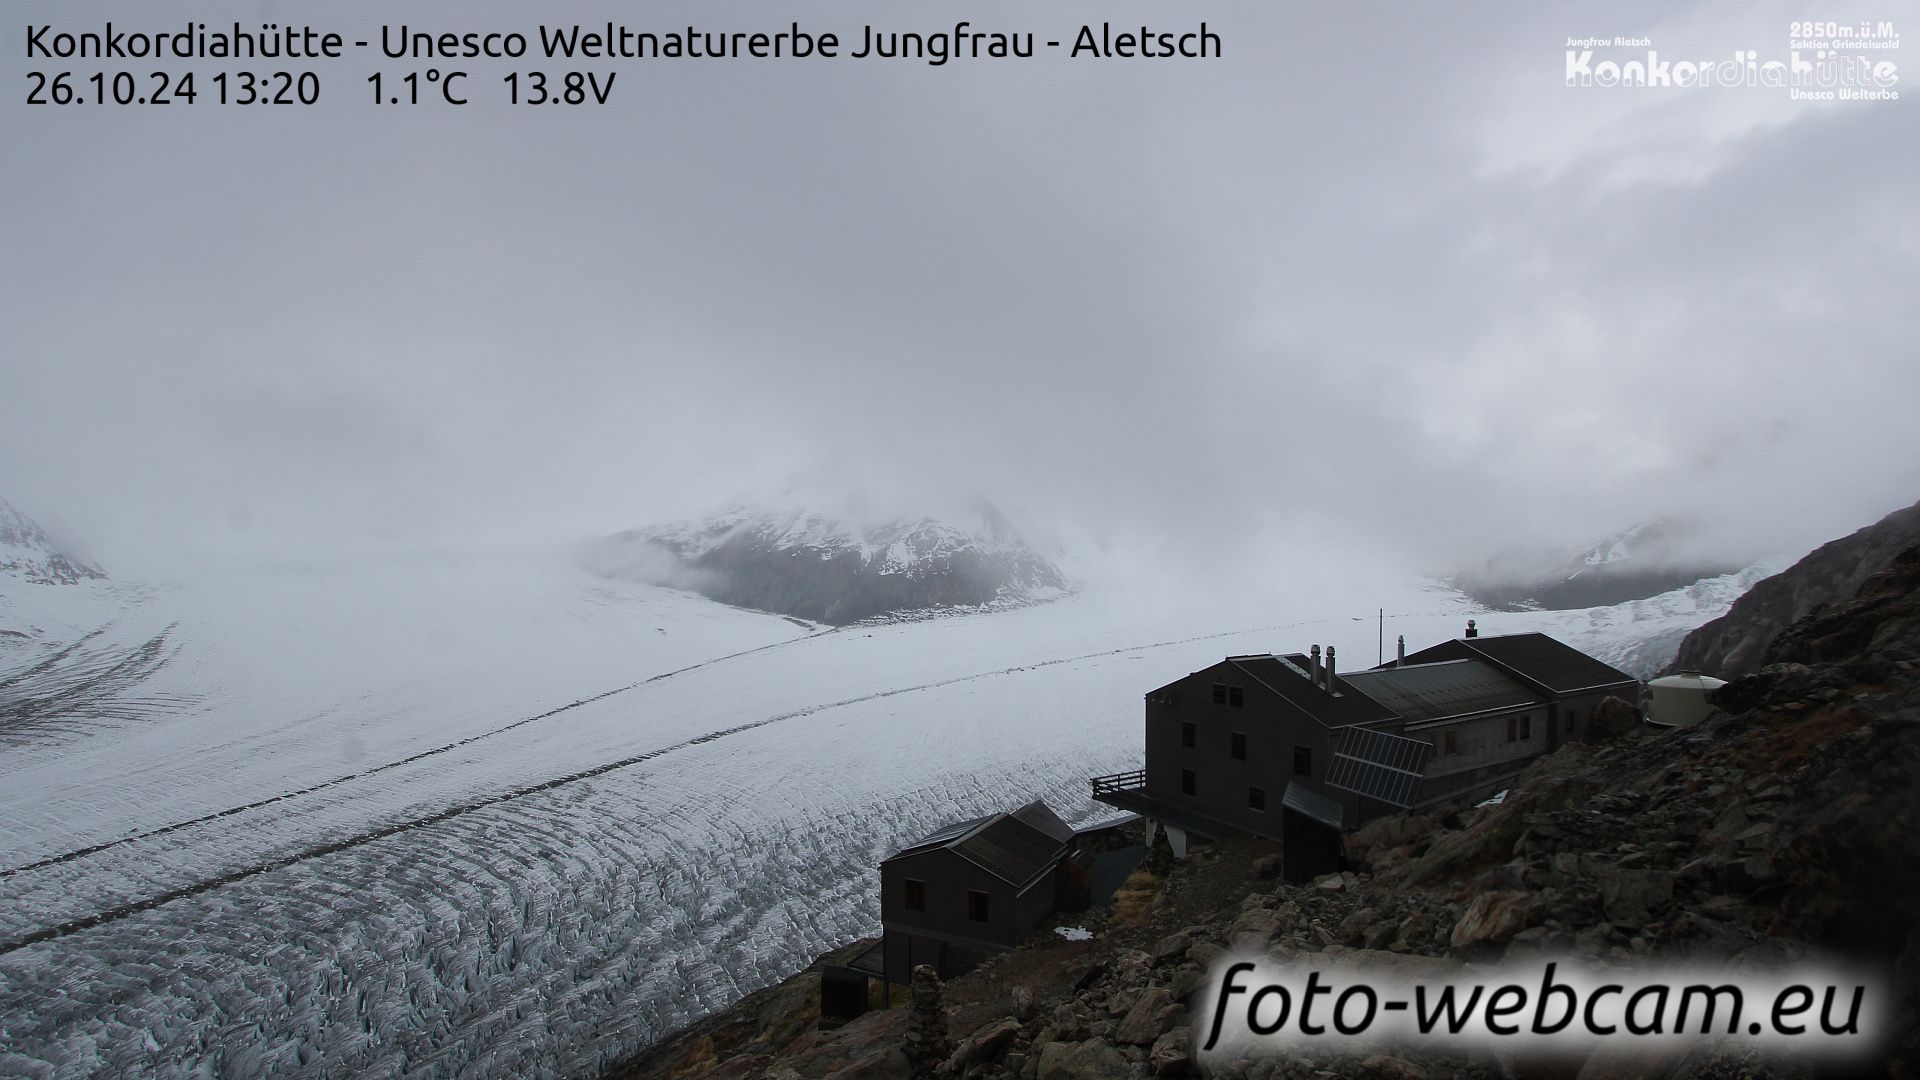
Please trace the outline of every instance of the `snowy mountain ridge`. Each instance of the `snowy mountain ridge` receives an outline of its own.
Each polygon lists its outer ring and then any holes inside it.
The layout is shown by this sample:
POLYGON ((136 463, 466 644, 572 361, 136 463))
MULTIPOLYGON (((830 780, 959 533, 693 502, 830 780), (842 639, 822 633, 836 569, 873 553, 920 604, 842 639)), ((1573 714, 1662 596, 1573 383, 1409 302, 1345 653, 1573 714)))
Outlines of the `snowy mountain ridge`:
POLYGON ((1507 550, 1450 579, 1453 585, 1494 610, 1565 610, 1617 604, 1648 598, 1707 579, 1736 572, 1743 564, 1702 553, 1693 527, 1685 522, 1663 519, 1636 524, 1589 545, 1569 551, 1507 550))
POLYGON ((85 559, 62 550, 39 525, 5 500, 0 498, 0 573, 11 574, 37 584, 73 584, 85 579, 100 579, 106 576, 98 566, 85 559))

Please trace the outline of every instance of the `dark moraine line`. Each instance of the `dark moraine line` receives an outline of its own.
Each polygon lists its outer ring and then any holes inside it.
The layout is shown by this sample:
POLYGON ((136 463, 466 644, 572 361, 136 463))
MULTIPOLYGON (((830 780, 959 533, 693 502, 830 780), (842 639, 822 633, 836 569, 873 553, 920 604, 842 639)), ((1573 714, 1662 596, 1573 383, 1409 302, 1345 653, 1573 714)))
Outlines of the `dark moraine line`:
MULTIPOLYGON (((233 883, 425 827, 429 827, 466 814, 650 761, 671 753, 815 713, 914 692, 1132 652, 1310 625, 1308 621, 1210 634, 1086 653, 887 690, 814 706, 710 732, 674 744, 539 783, 449 807, 428 816, 389 825, 181 887, 99 913, 51 926, 9 941, 0 941, 0 955, 120 920, 178 900, 189 898, 233 883)), ((645 682, 598 696, 604 697, 640 686, 645 682)), ((758 652, 792 642, 783 642, 746 652, 758 652)), ((671 676, 679 671, 653 677, 650 682, 671 676)))
POLYGON ((0 679, 0 688, 4 688, 22 680, 42 673, 56 666, 90 641, 104 633, 106 627, 93 630, 33 665, 0 679))
POLYGON ((637 688, 711 665, 806 640, 803 636, 709 659, 586 698, 471 736, 374 767, 339 776, 302 788, 74 850, 10 868, 0 869, 0 880, 24 873, 77 860, 123 845, 157 837, 297 798, 418 762, 637 688))
MULTIPOLYGON (((154 674, 169 662, 168 639, 179 623, 172 623, 146 642, 119 653, 89 658, 91 666, 83 664, 78 671, 70 671, 66 680, 37 695, 30 690, 20 696, 8 696, 0 686, 0 746, 17 745, 22 737, 45 729, 45 722, 71 715, 102 697, 111 701, 114 696, 154 674)), ((98 715, 115 715, 109 711, 98 715)))

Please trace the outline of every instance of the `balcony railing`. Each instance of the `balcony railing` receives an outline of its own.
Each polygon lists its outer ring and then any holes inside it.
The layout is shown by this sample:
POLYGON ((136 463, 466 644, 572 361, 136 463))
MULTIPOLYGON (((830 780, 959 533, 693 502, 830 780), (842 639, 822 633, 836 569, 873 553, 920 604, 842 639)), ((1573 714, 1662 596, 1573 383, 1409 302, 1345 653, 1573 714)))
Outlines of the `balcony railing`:
POLYGON ((1093 796, 1097 798, 1101 795, 1143 789, 1145 785, 1145 771, 1143 769, 1091 778, 1090 782, 1093 796))

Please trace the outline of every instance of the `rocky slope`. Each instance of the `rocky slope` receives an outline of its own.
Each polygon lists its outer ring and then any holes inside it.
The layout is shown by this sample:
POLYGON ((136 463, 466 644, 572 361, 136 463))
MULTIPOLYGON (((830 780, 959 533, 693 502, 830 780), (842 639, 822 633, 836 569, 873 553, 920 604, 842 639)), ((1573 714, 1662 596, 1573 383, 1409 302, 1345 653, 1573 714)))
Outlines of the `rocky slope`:
POLYGON ((1450 584, 1493 610, 1564 610, 1611 605, 1655 596, 1706 579, 1734 572, 1738 567, 1703 558, 1689 550, 1693 534, 1684 525, 1664 520, 1635 526, 1574 552, 1503 551, 1480 566, 1451 578, 1450 584))
MULTIPOLYGON (((1445 977, 1465 964, 1556 955, 1629 971, 1655 957, 1716 966, 1853 958, 1874 967, 1894 990, 1878 1058, 1848 1068, 1871 1075, 1920 1076, 1920 768, 1920 545, 1903 551, 1853 593, 1778 636, 1756 672, 1722 691, 1722 710, 1695 729, 1664 733, 1645 726, 1625 703, 1609 702, 1595 724, 1597 743, 1568 745, 1535 766, 1500 804, 1445 816, 1384 818, 1348 838, 1348 870, 1299 887, 1274 881, 1272 847, 1232 840, 1176 864, 1160 851, 1109 912, 1084 923, 1097 933, 1088 943, 1036 942, 946 986, 918 985, 909 1002, 829 1029, 810 1022, 813 986, 805 975, 659 1047, 620 1075, 818 1078, 953 1076, 1038 1080, 1195 1075, 1191 1022, 1211 962, 1229 948, 1261 952, 1294 967, 1370 959, 1414 977, 1445 977)), ((1341 1056, 1322 1051, 1219 1064, 1212 1075, 1236 1077, 1701 1077, 1834 1075, 1832 1066, 1685 1041, 1661 1050, 1554 1060, 1402 1051, 1341 1056)))
POLYGON ((30 582, 42 584, 72 584, 84 579, 97 579, 106 576, 99 567, 84 559, 61 550, 39 525, 4 500, 0 498, 0 573, 18 576, 30 582))
POLYGON ((1058 566, 1028 546, 1010 522, 991 505, 981 504, 962 520, 948 521, 925 517, 866 522, 805 510, 767 512, 737 508, 696 523, 629 530, 596 545, 588 554, 589 566, 602 574, 694 590, 720 602, 837 625, 885 614, 1026 601, 1057 595, 1068 585, 1058 566))
POLYGON ((1884 569, 1901 550, 1920 542, 1920 502, 1845 537, 1823 545, 1780 574, 1758 582, 1723 615, 1691 632, 1681 643, 1668 671, 1696 670, 1728 679, 1759 669, 1767 649, 1779 631, 1830 602, 1852 596, 1868 578, 1884 569))

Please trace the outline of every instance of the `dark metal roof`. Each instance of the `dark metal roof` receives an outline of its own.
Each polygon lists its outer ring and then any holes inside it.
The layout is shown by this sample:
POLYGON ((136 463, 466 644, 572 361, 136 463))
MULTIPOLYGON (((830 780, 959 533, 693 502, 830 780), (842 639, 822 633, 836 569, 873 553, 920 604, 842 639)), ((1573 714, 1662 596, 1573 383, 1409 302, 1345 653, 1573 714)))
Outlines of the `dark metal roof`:
MULTIPOLYGON (((1242 656, 1229 658, 1227 662, 1234 665, 1304 712, 1330 727, 1370 723, 1392 718, 1394 714, 1367 696, 1351 692, 1341 685, 1337 694, 1313 685, 1306 668, 1308 659, 1299 653, 1285 656, 1242 656)), ((1335 683, 1344 684, 1346 676, 1336 674, 1335 683)))
POLYGON ((924 848, 943 845, 969 832, 994 818, 998 814, 991 814, 948 824, 923 837, 895 854, 897 855, 924 848))
POLYGON ((1427 741, 1405 738, 1365 728, 1348 728, 1336 741, 1326 780, 1328 786, 1350 791, 1404 808, 1411 807, 1424 780, 1424 770, 1432 748, 1427 741))
POLYGON ((1410 663, 1475 656, 1488 660, 1557 694, 1638 682, 1632 676, 1542 633, 1533 632, 1495 636, 1484 636, 1445 642, 1409 656, 1410 663))
POLYGON ((1363 671, 1342 677, 1342 681, 1412 723, 1539 704, 1541 696, 1482 660, 1462 659, 1363 671))
POLYGON ((1075 833, 1074 829, 1057 816, 1044 801, 1037 800, 1013 812, 1014 817, 1058 842, 1065 843, 1071 841, 1075 833))
POLYGON ((946 848, 1015 887, 1023 887, 1051 869, 1071 848, 1073 831, 1040 800, 1017 809, 951 824, 890 856, 887 861, 937 848, 946 848))
POLYGON ((1068 846, 1012 815, 1005 815, 955 842, 950 849, 1014 887, 1022 887, 1051 869, 1068 846))
POLYGON ((1310 789, 1295 781, 1289 781, 1281 801, 1282 808, 1297 812, 1319 823, 1336 830, 1344 830, 1344 808, 1338 801, 1310 789))

